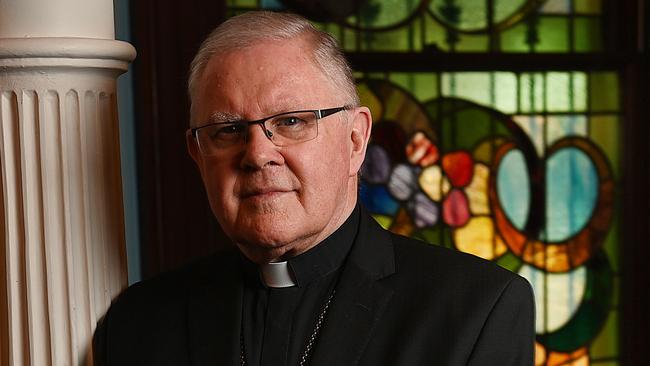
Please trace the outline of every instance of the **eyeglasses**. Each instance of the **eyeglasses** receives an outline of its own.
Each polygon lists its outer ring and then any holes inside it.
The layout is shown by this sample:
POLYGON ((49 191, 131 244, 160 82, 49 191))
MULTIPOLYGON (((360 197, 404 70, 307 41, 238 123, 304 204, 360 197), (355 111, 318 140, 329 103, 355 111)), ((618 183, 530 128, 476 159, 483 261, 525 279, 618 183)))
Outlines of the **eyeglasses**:
POLYGON ((350 108, 348 105, 343 107, 315 110, 306 110, 286 112, 254 121, 217 122, 188 130, 198 143, 199 150, 203 155, 210 156, 217 155, 222 150, 247 141, 250 125, 260 125, 266 137, 277 146, 283 147, 315 139, 318 135, 318 120, 350 108))

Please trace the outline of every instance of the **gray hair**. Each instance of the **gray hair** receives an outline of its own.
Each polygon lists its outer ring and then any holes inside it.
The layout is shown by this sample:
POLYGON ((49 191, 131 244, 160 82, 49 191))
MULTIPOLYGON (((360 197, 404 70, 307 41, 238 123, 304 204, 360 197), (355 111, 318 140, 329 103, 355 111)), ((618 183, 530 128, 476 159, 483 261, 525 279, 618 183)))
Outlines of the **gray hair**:
POLYGON ((288 40, 305 37, 312 46, 313 60, 336 89, 341 91, 347 100, 347 104, 357 107, 360 103, 351 69, 335 38, 330 34, 317 29, 306 19, 298 15, 287 13, 280 13, 265 11, 252 11, 228 19, 211 32, 201 45, 191 64, 188 81, 188 89, 191 105, 191 122, 194 117, 193 101, 199 79, 211 58, 217 54, 222 54, 246 48, 264 41, 275 40, 288 40))

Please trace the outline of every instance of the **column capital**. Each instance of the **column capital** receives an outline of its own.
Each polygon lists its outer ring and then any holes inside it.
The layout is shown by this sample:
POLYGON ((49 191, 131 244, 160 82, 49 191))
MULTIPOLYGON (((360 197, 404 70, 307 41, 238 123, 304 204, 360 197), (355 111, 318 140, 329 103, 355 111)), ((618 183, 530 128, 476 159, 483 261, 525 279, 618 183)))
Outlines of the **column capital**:
POLYGON ((36 37, 34 38, 0 38, 0 71, 7 71, 12 68, 49 67, 85 67, 114 69, 122 72, 127 70, 129 63, 136 57, 136 50, 131 44, 122 41, 103 39, 64 37, 36 37))

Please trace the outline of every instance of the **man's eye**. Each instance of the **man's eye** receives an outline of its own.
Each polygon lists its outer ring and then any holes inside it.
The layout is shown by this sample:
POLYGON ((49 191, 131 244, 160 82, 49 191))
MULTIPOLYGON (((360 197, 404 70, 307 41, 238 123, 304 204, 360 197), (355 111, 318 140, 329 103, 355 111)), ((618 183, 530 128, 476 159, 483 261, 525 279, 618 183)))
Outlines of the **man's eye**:
POLYGON ((222 136, 236 134, 240 134, 244 132, 245 126, 242 124, 228 124, 230 125, 226 125, 222 126, 215 130, 214 135, 217 136, 222 136))
POLYGON ((277 127, 291 127, 298 126, 302 125, 306 123, 306 121, 302 119, 295 116, 288 116, 276 120, 274 123, 277 127))

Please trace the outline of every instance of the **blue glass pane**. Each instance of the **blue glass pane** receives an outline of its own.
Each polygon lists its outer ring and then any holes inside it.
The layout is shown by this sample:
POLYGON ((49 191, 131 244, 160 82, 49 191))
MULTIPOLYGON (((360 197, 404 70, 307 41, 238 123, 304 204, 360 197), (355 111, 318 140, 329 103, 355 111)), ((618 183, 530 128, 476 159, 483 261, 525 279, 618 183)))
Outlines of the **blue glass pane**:
POLYGON ((516 228, 523 229, 527 221, 530 207, 530 186, 529 177, 524 156, 519 150, 513 150, 508 152, 499 165, 497 175, 497 190, 500 203, 509 219, 516 228))
POLYGON ((267 10, 284 10, 285 8, 286 7, 282 4, 280 0, 261 0, 261 8, 267 10))
POLYGON ((380 214, 389 215, 391 216, 395 214, 399 208, 399 203, 394 199, 392 197, 385 186, 362 184, 360 191, 360 197, 364 205, 370 212, 380 214))
POLYGON ((584 152, 576 148, 565 148, 550 156, 547 161, 546 180, 546 211, 547 222, 545 239, 552 242, 564 240, 578 232, 588 221, 594 208, 598 192, 598 176, 595 166, 584 152))

